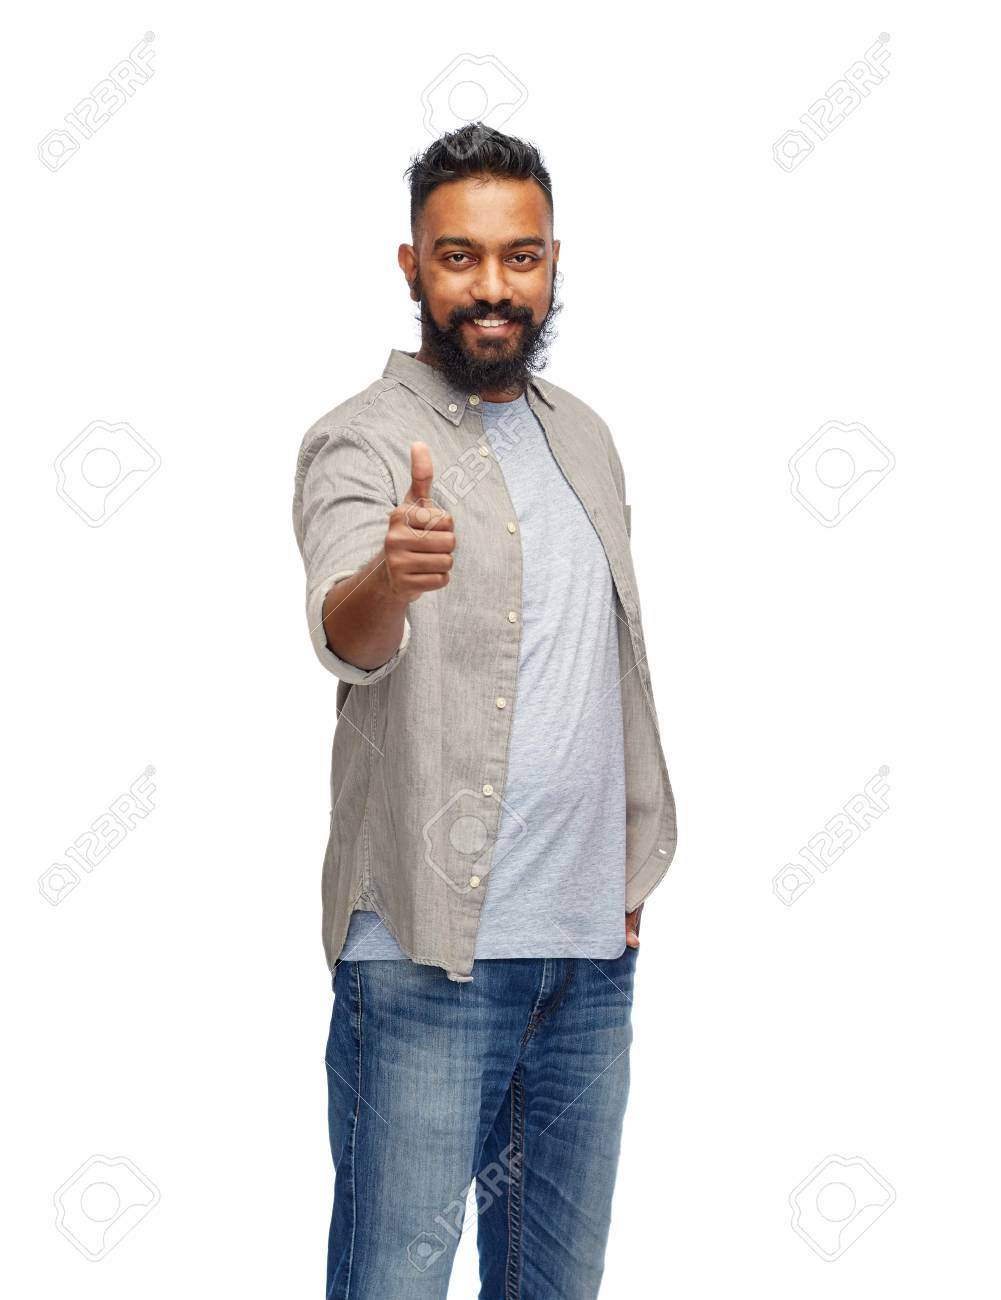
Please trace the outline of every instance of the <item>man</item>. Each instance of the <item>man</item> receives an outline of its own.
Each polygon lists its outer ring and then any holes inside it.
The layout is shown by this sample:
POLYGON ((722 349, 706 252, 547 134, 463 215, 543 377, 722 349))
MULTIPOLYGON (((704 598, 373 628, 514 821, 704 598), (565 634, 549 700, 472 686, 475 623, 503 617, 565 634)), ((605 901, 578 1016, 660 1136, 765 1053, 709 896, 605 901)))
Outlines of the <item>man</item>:
POLYGON ((445 1298, 470 1184, 476 1178, 481 1297, 493 1300, 584 1300, 599 1294, 629 1077, 630 1013, 643 901, 663 878, 677 845, 674 799, 660 742, 631 557, 623 471, 607 424, 583 402, 539 377, 552 336, 559 241, 554 239, 551 179, 535 146, 474 123, 436 141, 409 166, 412 240, 397 256, 421 315, 421 348, 414 354, 393 349, 381 378, 314 424, 303 440, 296 475, 294 522, 307 573, 307 613, 316 654, 338 680, 330 830, 323 876, 323 940, 335 994, 326 1054, 335 1193, 328 1252, 327 1299, 445 1298))

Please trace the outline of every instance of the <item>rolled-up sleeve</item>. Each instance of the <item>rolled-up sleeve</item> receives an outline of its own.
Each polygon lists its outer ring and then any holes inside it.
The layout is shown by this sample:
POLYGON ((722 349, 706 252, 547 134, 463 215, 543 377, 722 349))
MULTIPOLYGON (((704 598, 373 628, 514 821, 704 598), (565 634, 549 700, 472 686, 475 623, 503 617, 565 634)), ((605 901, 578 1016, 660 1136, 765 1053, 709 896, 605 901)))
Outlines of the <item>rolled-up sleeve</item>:
POLYGON ((360 434, 347 428, 311 432, 303 442, 297 467, 293 512, 294 529, 306 572, 306 610, 310 637, 320 664, 340 679, 359 685, 372 684, 393 671, 408 648, 411 633, 410 620, 405 618, 400 646, 387 662, 370 670, 363 669, 335 655, 327 643, 322 613, 325 596, 337 582, 357 572, 383 547, 389 515, 396 505, 392 480, 387 466, 360 434))

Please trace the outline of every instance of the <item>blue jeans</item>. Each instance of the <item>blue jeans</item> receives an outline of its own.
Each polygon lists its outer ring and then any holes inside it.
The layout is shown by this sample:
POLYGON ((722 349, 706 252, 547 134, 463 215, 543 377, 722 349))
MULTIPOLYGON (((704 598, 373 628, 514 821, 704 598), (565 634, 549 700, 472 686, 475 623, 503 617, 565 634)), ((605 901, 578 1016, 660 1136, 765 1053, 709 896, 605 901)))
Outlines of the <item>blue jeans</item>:
POLYGON ((453 1260, 464 1225, 467 1191, 476 1178, 476 1208, 466 1227, 476 1225, 482 1300, 591 1300, 599 1294, 629 1081, 632 992, 638 949, 627 947, 618 959, 528 958, 476 960, 471 983, 451 982, 443 969, 406 960, 341 960, 333 974, 334 1005, 326 1051, 329 1133, 336 1176, 328 1252, 326 1300, 446 1300, 453 1260))

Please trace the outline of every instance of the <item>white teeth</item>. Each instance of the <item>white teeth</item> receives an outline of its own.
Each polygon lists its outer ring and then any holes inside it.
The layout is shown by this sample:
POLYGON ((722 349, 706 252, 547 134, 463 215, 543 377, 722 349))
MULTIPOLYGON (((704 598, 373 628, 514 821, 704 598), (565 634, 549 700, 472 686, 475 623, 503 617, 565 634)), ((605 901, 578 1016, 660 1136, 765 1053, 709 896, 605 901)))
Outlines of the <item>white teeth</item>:
POLYGON ((491 328, 498 327, 510 323, 505 320, 491 320, 477 320, 474 322, 477 326, 491 328))

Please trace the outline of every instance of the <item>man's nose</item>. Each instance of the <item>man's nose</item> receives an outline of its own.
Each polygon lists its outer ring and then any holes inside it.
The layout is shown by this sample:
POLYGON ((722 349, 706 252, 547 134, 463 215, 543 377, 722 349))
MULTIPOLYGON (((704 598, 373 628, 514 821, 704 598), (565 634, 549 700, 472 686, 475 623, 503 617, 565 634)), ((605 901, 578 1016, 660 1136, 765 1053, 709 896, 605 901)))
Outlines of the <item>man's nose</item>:
POLYGON ((470 289, 478 301, 494 304, 510 299, 510 294, 502 267, 486 259, 481 266, 480 272, 475 282, 470 289))

